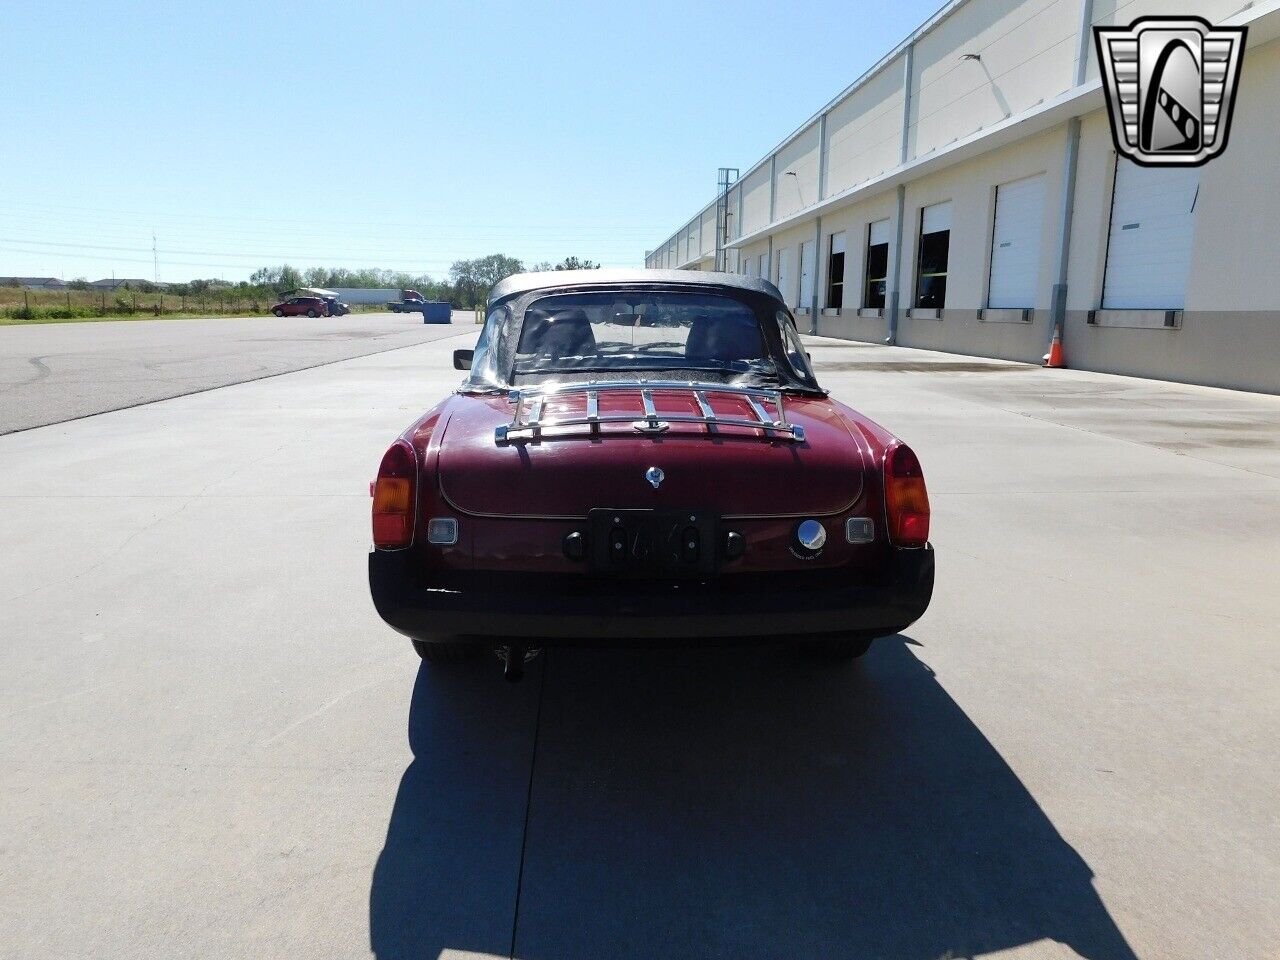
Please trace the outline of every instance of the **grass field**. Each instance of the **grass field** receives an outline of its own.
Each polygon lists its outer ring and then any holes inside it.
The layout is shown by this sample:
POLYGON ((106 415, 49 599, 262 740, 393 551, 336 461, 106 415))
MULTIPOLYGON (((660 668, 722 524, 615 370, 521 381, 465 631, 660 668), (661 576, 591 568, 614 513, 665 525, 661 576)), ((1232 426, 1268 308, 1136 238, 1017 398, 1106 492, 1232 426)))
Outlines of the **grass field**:
MULTIPOLYGON (((271 297, 237 296, 234 290, 187 297, 166 293, 147 293, 123 289, 115 291, 58 291, 26 290, 16 287, 0 287, 0 325, 36 323, 168 318, 266 315, 276 300, 271 297)), ((359 305, 352 308, 357 313, 384 309, 381 305, 359 305)))

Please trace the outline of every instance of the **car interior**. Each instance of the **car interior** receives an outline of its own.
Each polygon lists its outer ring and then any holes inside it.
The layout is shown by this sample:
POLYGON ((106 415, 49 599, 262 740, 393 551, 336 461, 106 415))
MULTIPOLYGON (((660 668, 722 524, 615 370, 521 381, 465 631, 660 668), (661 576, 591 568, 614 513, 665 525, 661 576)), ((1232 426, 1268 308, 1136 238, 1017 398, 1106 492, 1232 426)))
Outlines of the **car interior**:
POLYGON ((766 360, 768 352, 759 323, 748 309, 739 305, 698 304, 699 309, 687 304, 666 304, 655 301, 595 303, 588 298, 580 298, 582 305, 566 305, 562 308, 531 306, 526 310, 516 353, 522 358, 536 364, 564 359, 606 358, 619 359, 641 355, 651 360, 669 358, 684 362, 723 363, 766 360))

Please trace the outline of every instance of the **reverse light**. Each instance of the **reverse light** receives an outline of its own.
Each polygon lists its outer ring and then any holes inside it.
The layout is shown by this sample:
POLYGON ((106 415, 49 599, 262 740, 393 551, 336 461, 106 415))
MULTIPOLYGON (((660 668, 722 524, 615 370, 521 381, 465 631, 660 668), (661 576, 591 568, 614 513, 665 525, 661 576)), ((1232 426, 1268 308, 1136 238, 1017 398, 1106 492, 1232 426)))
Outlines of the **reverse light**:
POLYGON ((884 462, 884 485, 886 516, 890 538, 895 545, 902 547, 917 548, 925 546, 928 540, 930 521, 930 509, 924 477, 918 458, 908 446, 900 444, 889 449, 884 462))
POLYGON ((851 544, 864 544, 873 542, 875 537, 875 528, 873 520, 867 517, 849 517, 846 522, 846 541, 851 544))
POLYGON ((373 491, 372 526, 374 546, 380 549, 402 549, 410 546, 413 540, 416 491, 416 456, 411 445, 405 439, 399 439, 389 448, 382 459, 373 491))
POLYGON ((456 518, 433 518, 428 521, 427 528, 427 539, 429 543, 437 545, 455 545, 458 541, 458 522, 456 518))

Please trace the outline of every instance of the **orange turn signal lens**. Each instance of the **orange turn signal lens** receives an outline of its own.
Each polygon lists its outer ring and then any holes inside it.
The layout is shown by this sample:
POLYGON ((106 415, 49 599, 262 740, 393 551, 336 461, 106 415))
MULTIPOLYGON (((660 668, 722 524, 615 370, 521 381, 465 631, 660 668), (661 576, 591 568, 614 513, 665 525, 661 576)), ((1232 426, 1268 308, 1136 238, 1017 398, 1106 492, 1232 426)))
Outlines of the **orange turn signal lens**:
POLYGON ((412 498, 412 483, 409 479, 394 477, 380 478, 375 485, 373 509, 375 514, 390 513, 404 514, 408 512, 412 498))
POLYGON ((416 455, 408 442, 400 439, 388 449, 381 462, 373 491, 372 524, 374 546, 381 549, 402 549, 412 544, 414 532, 416 469, 416 455))
POLYGON ((930 506, 922 470, 917 457, 909 447, 900 444, 890 449, 886 456, 884 466, 884 483, 886 516, 891 539, 897 546, 918 548, 927 545, 930 522, 930 506))

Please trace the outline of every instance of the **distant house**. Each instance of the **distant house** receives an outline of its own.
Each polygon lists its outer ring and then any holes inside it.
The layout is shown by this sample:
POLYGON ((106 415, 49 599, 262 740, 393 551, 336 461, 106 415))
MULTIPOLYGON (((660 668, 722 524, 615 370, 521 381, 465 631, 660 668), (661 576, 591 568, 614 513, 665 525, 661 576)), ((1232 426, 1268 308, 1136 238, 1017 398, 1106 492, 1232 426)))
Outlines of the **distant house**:
POLYGON ((68 285, 61 279, 50 277, 0 277, 0 286, 13 287, 19 287, 30 290, 65 290, 68 285))
POLYGON ((164 289, 167 285, 163 283, 158 283, 154 281, 136 278, 111 278, 94 281, 88 284, 88 289, 112 291, 124 288, 134 290, 149 289, 153 288, 164 289))

